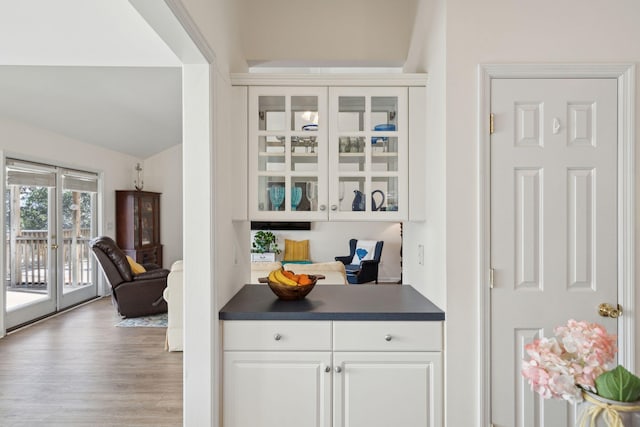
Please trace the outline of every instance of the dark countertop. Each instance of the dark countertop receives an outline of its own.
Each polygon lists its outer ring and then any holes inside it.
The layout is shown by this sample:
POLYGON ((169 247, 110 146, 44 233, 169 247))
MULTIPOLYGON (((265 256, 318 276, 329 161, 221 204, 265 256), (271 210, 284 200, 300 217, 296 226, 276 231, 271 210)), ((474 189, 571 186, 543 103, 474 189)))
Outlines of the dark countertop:
POLYGON ((267 285, 244 285, 219 312, 219 319, 224 320, 378 320, 444 321, 445 313, 410 285, 317 285, 304 299, 295 301, 280 301, 267 285))

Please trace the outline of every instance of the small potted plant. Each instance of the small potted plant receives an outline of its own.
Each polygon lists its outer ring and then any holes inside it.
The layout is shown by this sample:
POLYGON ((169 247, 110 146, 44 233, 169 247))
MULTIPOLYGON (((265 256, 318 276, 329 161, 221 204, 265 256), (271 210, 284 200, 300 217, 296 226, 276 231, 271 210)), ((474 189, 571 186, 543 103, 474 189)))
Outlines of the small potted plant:
POLYGON ((278 247, 276 236, 270 231, 264 231, 260 230, 255 233, 253 240, 251 252, 251 262, 262 262, 275 261, 275 255, 280 253, 281 251, 278 247))
POLYGON ((580 405, 581 413, 579 426, 588 427, 640 427, 640 379, 622 366, 610 370, 616 351, 616 336, 608 334, 604 327, 596 323, 580 322, 570 319, 566 325, 554 328, 555 338, 540 338, 524 347, 530 359, 523 361, 522 375, 529 381, 532 389, 544 398, 562 399, 580 405))

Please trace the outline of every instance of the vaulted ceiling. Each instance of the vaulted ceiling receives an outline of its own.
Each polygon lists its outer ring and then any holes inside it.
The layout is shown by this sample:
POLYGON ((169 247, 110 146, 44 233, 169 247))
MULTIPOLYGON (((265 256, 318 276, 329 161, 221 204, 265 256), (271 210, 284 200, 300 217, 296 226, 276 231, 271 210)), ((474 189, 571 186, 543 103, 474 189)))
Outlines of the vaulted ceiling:
POLYGON ((127 0, 21 0, 0 2, 0 116, 52 131, 87 143, 105 147, 144 159, 181 142, 181 63, 127 0))

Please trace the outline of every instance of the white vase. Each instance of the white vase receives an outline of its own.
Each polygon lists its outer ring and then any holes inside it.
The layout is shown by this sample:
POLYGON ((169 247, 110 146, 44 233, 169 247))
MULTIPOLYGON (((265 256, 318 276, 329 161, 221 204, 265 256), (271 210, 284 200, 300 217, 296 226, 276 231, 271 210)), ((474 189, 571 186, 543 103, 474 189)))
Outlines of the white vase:
POLYGON ((640 401, 632 402, 619 402, 603 398, 593 393, 587 391, 583 391, 584 401, 578 404, 578 410, 577 427, 640 427, 640 401), (619 419, 620 423, 616 424, 614 421, 619 419), (592 416, 596 414, 595 421, 592 416))

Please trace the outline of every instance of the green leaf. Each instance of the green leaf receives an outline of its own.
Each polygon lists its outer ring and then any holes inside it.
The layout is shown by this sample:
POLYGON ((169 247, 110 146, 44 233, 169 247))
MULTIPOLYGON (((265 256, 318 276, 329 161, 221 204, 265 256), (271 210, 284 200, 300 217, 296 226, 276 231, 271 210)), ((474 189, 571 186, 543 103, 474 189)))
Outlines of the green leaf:
POLYGON ((595 383, 598 395, 604 398, 621 402, 633 402, 640 399, 640 379, 622 366, 618 366, 614 369, 604 373, 595 379, 595 383))

